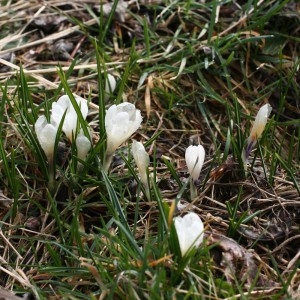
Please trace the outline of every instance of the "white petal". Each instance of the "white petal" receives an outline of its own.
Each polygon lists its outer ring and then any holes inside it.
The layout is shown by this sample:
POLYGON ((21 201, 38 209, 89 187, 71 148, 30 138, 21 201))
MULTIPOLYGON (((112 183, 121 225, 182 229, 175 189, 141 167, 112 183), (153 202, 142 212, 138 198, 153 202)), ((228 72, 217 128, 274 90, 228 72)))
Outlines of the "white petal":
POLYGON ((77 102, 77 103, 80 108, 82 115, 83 119, 87 119, 86 118, 88 114, 88 105, 87 100, 81 97, 77 96, 75 96, 75 98, 77 102))
POLYGON ((55 124, 59 125, 62 119, 63 115, 65 111, 65 109, 61 106, 59 105, 55 102, 53 102, 52 105, 51 115, 50 119, 51 123, 57 123, 55 124))
POLYGON ((127 135, 129 124, 129 117, 127 113, 123 112, 118 112, 111 121, 111 123, 109 128, 110 130, 106 129, 107 133, 107 149, 108 153, 112 153, 127 139, 127 135))
POLYGON ((127 102, 125 102, 118 105, 114 105, 109 108, 106 113, 105 120, 105 124, 107 136, 107 153, 111 154, 123 143, 139 128, 142 121, 142 119, 140 111, 136 109, 134 105, 127 102))
POLYGON ((86 157, 91 147, 91 143, 89 139, 85 136, 82 130, 81 130, 78 135, 76 139, 77 155, 77 157, 81 159, 81 160, 85 160, 86 157))
POLYGON ((64 121, 64 123, 62 129, 70 141, 72 141, 73 137, 73 134, 75 134, 77 125, 77 116, 76 111, 71 109, 66 115, 64 121))
POLYGON ((190 174, 194 181, 198 179, 202 168, 205 157, 205 151, 202 145, 195 146, 191 145, 186 150, 185 154, 185 158, 188 170, 190 174))
POLYGON ((136 109, 134 104, 127 102, 123 102, 116 106, 118 112, 126 112, 128 113, 136 111, 134 110, 136 109))
POLYGON ((112 105, 106 112, 105 119, 105 123, 106 131, 107 133, 111 132, 114 122, 114 117, 115 117, 117 113, 117 109, 116 105, 112 105))
POLYGON ((132 149, 132 151, 133 157, 136 163, 140 173, 145 174, 146 172, 146 170, 149 164, 149 156, 144 147, 142 143, 135 140, 133 140, 132 149))
POLYGON ((111 93, 113 93, 116 87, 116 80, 114 76, 108 73, 107 76, 105 83, 105 98, 107 99, 111 93))
POLYGON ((67 108, 68 110, 71 104, 70 99, 68 95, 64 95, 62 96, 58 99, 56 103, 65 111, 67 108))
POLYGON ((35 124, 35 130, 40 144, 48 160, 52 160, 53 156, 55 141, 57 133, 57 126, 47 123, 46 117, 44 116, 40 116, 42 117, 39 117, 35 124))
POLYGON ((35 131, 38 138, 39 140, 39 137, 41 133, 41 132, 46 125, 47 124, 47 120, 45 116, 43 115, 39 117, 36 122, 34 126, 35 131))
POLYGON ((196 213, 190 212, 183 217, 174 217, 174 224, 177 234, 181 251, 183 257, 191 248, 195 247, 199 247, 203 240, 203 234, 204 228, 203 223, 200 218, 196 213))
POLYGON ((271 112, 272 108, 269 104, 264 104, 266 105, 262 106, 258 112, 253 125, 250 135, 249 139, 250 139, 253 141, 257 140, 262 134, 263 131, 265 127, 269 116, 271 112))
MULTIPOLYGON (((65 117, 64 122, 62 129, 71 142, 73 135, 76 131, 77 121, 78 117, 75 109, 68 95, 64 95, 59 98, 57 102, 53 102, 52 107, 52 111, 51 120, 57 124, 61 124, 60 123, 65 112, 67 113, 65 117)), ((75 96, 75 99, 80 109, 83 118, 85 119, 88 113, 88 109, 87 100, 84 99, 78 96, 75 96)))

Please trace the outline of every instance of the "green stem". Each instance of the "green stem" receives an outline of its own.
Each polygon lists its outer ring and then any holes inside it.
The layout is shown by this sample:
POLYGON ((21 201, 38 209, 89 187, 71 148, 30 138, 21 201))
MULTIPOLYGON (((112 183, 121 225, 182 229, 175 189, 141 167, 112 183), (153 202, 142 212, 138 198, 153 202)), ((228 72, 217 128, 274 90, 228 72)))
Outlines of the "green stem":
POLYGON ((196 196, 197 198, 197 189, 194 182, 192 178, 190 178, 190 192, 191 200, 193 200, 196 196))
POLYGON ((144 186, 146 194, 146 196, 148 200, 149 202, 150 200, 150 191, 147 177, 146 179, 141 176, 141 180, 144 186))
POLYGON ((54 194, 55 188, 55 174, 54 170, 55 170, 54 164, 52 159, 48 159, 49 169, 49 177, 48 188, 50 192, 51 195, 54 194))
POLYGON ((111 164, 113 157, 113 152, 112 154, 108 153, 106 153, 105 156, 103 164, 103 169, 106 174, 108 173, 108 170, 111 164))

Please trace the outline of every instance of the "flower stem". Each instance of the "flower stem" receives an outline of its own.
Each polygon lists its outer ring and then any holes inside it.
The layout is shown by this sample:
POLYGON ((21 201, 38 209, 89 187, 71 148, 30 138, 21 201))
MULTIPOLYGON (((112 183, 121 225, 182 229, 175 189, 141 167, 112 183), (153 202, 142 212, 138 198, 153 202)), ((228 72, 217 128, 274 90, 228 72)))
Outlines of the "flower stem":
POLYGON ((51 194, 53 194, 55 190, 55 175, 54 168, 55 170, 53 160, 48 159, 49 169, 49 177, 48 188, 51 194))
POLYGON ((111 164, 113 157, 113 152, 112 154, 108 153, 106 153, 105 156, 103 164, 103 169, 107 175, 108 171, 108 170, 111 164))
POLYGON ((191 177, 190 179, 190 192, 191 200, 193 200, 196 196, 197 198, 197 189, 195 185, 194 181, 191 177))
POLYGON ((146 197, 150 202, 150 192, 148 180, 147 172, 141 173, 140 171, 140 178, 143 185, 145 189, 146 197))
POLYGON ((250 140, 247 145, 245 149, 245 160, 248 161, 248 159, 253 148, 256 143, 256 141, 252 140, 250 140))

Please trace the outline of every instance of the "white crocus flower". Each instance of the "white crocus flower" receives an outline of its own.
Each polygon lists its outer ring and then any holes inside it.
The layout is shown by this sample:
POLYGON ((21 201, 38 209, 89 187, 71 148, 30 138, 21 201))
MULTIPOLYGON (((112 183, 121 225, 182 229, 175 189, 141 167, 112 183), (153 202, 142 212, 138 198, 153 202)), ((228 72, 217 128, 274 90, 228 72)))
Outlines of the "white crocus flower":
POLYGON ((106 80, 105 81, 105 100, 108 100, 110 95, 111 94, 113 93, 116 87, 116 82, 117 84, 115 77, 112 75, 108 73, 107 76, 106 80))
MULTIPOLYGON (((73 140, 73 136, 76 132, 77 122, 78 117, 75 109, 73 106, 69 96, 65 95, 60 97, 57 102, 53 102, 52 109, 51 120, 54 120, 56 124, 60 124, 65 111, 66 113, 63 125, 62 130, 66 135, 71 142, 73 140)), ((87 118, 88 110, 88 105, 86 100, 78 96, 75 96, 75 99, 80 109, 83 119, 87 118)))
MULTIPOLYGON (((81 129, 78 134, 75 141, 77 150, 77 156, 80 160, 84 161, 86 158, 88 153, 91 148, 91 142, 84 134, 83 130, 81 129)), ((81 162, 78 162, 77 167, 77 172, 81 172, 83 166, 81 162)))
POLYGON ((76 139, 77 157, 82 160, 84 161, 88 153, 91 148, 91 143, 89 139, 85 136, 83 130, 81 129, 78 134, 76 138, 76 139))
POLYGON ((149 164, 149 156, 144 147, 142 143, 135 140, 133 140, 132 149, 132 154, 138 168, 138 169, 142 184, 143 184, 146 190, 148 200, 150 197, 150 193, 148 184, 147 171, 149 164))
POLYGON ((113 105, 107 110, 105 118, 105 125, 107 137, 107 143, 106 156, 104 164, 104 170, 107 172, 112 159, 112 156, 116 149, 122 144, 140 127, 142 120, 140 110, 136 109, 135 105, 125 102, 118 105, 113 105))
POLYGON ((40 116, 37 120, 34 126, 35 131, 39 142, 47 158, 48 162, 49 171, 48 176, 49 174, 49 179, 48 186, 50 191, 53 192, 54 190, 55 184, 54 159, 54 152, 55 142, 57 134, 58 128, 58 124, 53 121, 49 124, 45 116, 40 116))
POLYGON ((205 157, 205 151, 203 146, 201 145, 196 145, 198 146, 190 145, 186 150, 185 154, 185 158, 188 170, 192 179, 190 183, 190 189, 191 199, 195 198, 197 195, 197 190, 194 182, 199 178, 205 157))
POLYGON ((189 213, 182 217, 179 216, 174 218, 174 225, 176 230, 180 248, 182 257, 188 252, 188 251, 194 247, 199 247, 203 240, 203 236, 204 228, 203 223, 200 218, 197 214, 193 212, 189 212, 189 213))
POLYGON ((185 158, 188 170, 191 176, 194 181, 198 180, 203 164, 205 156, 205 151, 202 145, 196 145, 198 146, 190 145, 186 150, 185 154, 185 158))
POLYGON ((39 142, 46 156, 49 163, 50 164, 52 163, 53 159, 54 150, 55 142, 56 137, 58 128, 57 123, 53 122, 49 123, 48 122, 45 116, 43 115, 38 118, 35 124, 34 128, 39 142))
POLYGON ((246 161, 249 156, 252 149, 255 145, 262 134, 266 125, 269 116, 271 112, 272 108, 269 104, 266 104, 260 108, 258 112, 251 130, 250 135, 247 142, 247 146, 245 151, 245 155, 246 161))

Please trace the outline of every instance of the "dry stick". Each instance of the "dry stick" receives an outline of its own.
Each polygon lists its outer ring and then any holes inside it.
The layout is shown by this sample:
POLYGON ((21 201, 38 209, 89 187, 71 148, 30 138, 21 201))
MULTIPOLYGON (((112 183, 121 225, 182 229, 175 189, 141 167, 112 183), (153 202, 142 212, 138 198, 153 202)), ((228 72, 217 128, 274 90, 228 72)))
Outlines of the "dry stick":
POLYGON ((25 274, 20 274, 18 273, 19 269, 13 269, 7 261, 5 261, 0 255, 0 270, 2 271, 13 278, 13 279, 18 281, 21 284, 31 289, 32 290, 34 290, 33 286, 31 285, 30 281, 27 277, 21 276, 25 274), (7 268, 4 267, 7 266, 7 268))
MULTIPOLYGON (((27 71, 28 70, 23 70, 25 74, 29 74, 34 78, 38 80, 39 82, 43 84, 43 86, 47 86, 51 88, 57 89, 58 87, 58 85, 57 84, 46 79, 41 76, 38 75, 27 71)), ((20 67, 7 61, 0 58, 0 63, 1 63, 14 69, 18 71, 20 71, 20 67)), ((98 110, 99 109, 98 105, 95 104, 91 102, 89 102, 89 106, 94 109, 98 110)), ((56 70, 57 72, 57 69, 56 70)))
MULTIPOLYGON (((25 44, 21 46, 16 47, 7 49, 2 51, 0 51, 0 55, 4 55, 3 54, 12 52, 31 47, 47 42, 59 39, 60 38, 64 37, 74 32, 75 31, 80 30, 80 26, 78 25, 77 25, 70 28, 64 30, 60 32, 52 34, 42 39, 34 41, 30 43, 25 44)), ((93 19, 92 19, 82 23, 85 25, 93 25, 97 23, 97 20, 93 19)))
MULTIPOLYGON (((21 38, 26 36, 30 34, 33 31, 22 34, 18 34, 13 36, 10 35, 0 40, 0 49, 1 49, 7 45, 7 44, 21 39, 21 38)), ((10 53, 13 52, 9 49, 1 51, 0 50, 0 55, 7 53, 10 53)), ((21 46, 13 48, 16 50, 21 46)))
POLYGON ((19 259, 23 259, 23 258, 18 252, 15 248, 10 242, 4 235, 1 229, 0 232, 0 236, 10 248, 13 248, 11 249, 15 252, 19 259))
POLYGON ((11 291, 2 289, 1 287, 0 290, 0 299, 15 300, 20 300, 21 298, 14 295, 11 291))
MULTIPOLYGON (((23 69, 24 74, 32 75, 33 74, 45 74, 57 72, 57 68, 55 67, 50 67, 52 68, 29 70, 23 69)), ((97 64, 93 63, 89 64, 85 64, 79 65, 74 66, 73 70, 88 69, 95 69, 97 68, 97 64)), ((107 69, 108 72, 113 70, 117 67, 121 65, 125 65, 127 63, 125 62, 110 62, 105 64, 107 65, 105 66, 113 66, 114 68, 107 69)), ((19 67, 7 61, 0 58, 0 63, 15 69, 18 69, 19 67)), ((13 75, 16 73, 13 71, 8 71, 10 72, 0 73, 0 76, 5 74, 5 76, 9 75, 13 75)), ((70 67, 66 66, 60 68, 64 71, 68 71, 70 67)))
POLYGON ((23 33, 34 19, 40 15, 42 11, 46 8, 45 4, 44 6, 40 7, 38 11, 33 15, 27 23, 22 29, 20 33, 23 33))

